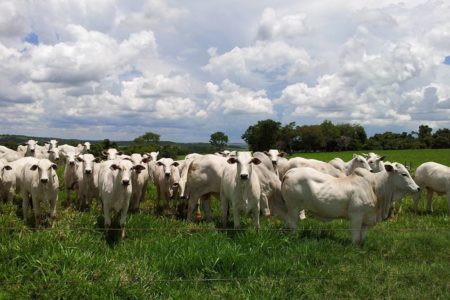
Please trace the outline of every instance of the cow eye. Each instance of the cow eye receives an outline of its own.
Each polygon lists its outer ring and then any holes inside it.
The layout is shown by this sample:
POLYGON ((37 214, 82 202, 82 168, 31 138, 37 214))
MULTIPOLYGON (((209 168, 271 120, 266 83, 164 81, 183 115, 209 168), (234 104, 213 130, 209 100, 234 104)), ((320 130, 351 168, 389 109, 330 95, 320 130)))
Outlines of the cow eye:
POLYGON ((402 177, 403 176, 407 177, 409 175, 405 173, 402 173, 402 177))

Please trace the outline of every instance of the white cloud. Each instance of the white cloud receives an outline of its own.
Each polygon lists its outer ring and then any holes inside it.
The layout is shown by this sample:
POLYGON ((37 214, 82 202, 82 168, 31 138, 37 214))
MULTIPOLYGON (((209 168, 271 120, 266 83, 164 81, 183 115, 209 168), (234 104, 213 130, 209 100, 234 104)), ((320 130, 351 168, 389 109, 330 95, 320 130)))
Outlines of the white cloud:
POLYGON ((273 109, 271 100, 266 97, 266 93, 264 90, 254 91, 239 86, 226 79, 219 86, 210 82, 206 84, 207 95, 212 99, 207 109, 214 110, 223 109, 224 114, 264 114, 268 115, 273 114, 273 109))
POLYGON ((305 14, 299 14, 287 15, 279 17, 276 11, 272 8, 266 8, 263 12, 259 23, 258 32, 258 39, 263 40, 268 40, 290 38, 297 38, 303 34, 308 30, 305 20, 305 14))

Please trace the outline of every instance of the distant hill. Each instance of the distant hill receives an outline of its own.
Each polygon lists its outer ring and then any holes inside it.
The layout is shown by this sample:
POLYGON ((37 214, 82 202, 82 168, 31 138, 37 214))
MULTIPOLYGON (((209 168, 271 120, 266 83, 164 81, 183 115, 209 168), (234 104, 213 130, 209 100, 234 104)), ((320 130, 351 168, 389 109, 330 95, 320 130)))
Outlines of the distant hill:
MULTIPOLYGON (((18 135, 0 134, 0 144, 8 146, 14 148, 19 144, 27 141, 30 139, 36 140, 41 145, 50 140, 53 139, 57 140, 59 144, 67 144, 76 145, 80 143, 88 141, 92 144, 100 143, 104 140, 88 140, 68 139, 49 137, 36 137, 32 136, 18 135)), ((211 152, 211 145, 208 143, 181 143, 169 141, 160 141, 161 146, 169 145, 176 146, 182 149, 191 153, 195 152, 200 153, 206 153, 211 152)), ((242 143, 231 143, 226 149, 233 150, 247 150, 248 148, 246 144, 242 143)), ((131 145, 134 141, 113 141, 116 142, 119 148, 125 148, 131 145)))

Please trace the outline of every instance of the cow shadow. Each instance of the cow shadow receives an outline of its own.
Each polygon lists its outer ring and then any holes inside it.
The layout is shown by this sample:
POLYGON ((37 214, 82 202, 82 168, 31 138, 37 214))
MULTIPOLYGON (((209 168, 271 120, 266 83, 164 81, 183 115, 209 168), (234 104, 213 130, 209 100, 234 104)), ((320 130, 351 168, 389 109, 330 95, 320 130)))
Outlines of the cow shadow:
POLYGON ((114 217, 111 221, 111 225, 109 229, 107 230, 104 229, 104 219, 103 215, 99 215, 97 218, 95 227, 97 231, 102 232, 104 238, 106 242, 109 247, 113 248, 118 245, 121 240, 122 240, 121 235, 121 230, 118 218, 114 217))

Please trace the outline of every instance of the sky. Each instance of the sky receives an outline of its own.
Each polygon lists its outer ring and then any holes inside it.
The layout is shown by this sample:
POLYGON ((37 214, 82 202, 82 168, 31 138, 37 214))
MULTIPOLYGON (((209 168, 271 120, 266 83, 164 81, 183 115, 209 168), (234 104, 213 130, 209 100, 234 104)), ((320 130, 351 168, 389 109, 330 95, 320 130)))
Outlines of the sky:
POLYGON ((436 129, 450 126, 450 1, 439 0, 377 1, 295 0, 291 1, 235 0, 212 1, 208 0, 181 1, 145 0, 1 0, 0 8, 0 133, 48 136, 64 138, 130 140, 148 131, 160 134, 162 139, 183 142, 208 142, 211 132, 224 131, 232 142, 241 142, 241 136, 249 126, 260 120, 270 118, 284 123, 318 124, 327 119, 337 123, 357 123, 364 126, 368 134, 387 131, 399 132, 417 130, 421 123, 436 129))

